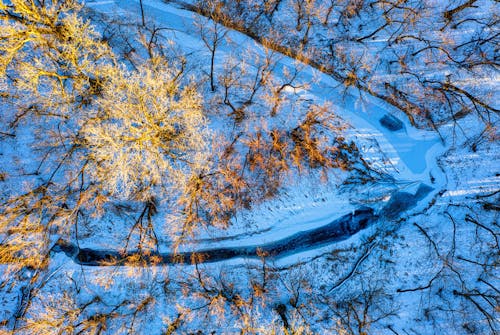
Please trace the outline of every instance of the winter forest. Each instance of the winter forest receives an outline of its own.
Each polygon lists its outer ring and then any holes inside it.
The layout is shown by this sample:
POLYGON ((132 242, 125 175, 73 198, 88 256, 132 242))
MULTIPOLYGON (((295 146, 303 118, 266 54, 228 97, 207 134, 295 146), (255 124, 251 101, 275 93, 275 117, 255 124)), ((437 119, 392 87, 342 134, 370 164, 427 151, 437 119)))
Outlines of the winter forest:
POLYGON ((500 331, 500 1, 493 0, 0 0, 0 335, 126 334, 399 335, 499 335, 500 331))

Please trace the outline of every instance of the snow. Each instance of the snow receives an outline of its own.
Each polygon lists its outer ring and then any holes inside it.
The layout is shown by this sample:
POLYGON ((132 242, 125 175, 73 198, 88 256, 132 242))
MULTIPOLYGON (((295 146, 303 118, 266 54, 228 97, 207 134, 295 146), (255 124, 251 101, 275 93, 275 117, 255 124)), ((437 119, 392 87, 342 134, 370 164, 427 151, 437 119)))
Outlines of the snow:
MULTIPOLYGON (((448 319, 438 312, 460 300, 449 292, 462 289, 461 285, 486 290, 476 281, 481 274, 480 268, 460 263, 450 255, 454 247, 463 257, 474 256, 474 250, 493 243, 487 232, 477 233, 476 227, 450 221, 444 214, 450 211, 460 222, 467 213, 465 207, 480 202, 475 196, 500 191, 500 152, 497 141, 483 143, 475 153, 465 143, 468 138, 455 135, 455 129, 448 125, 439 127, 444 143, 436 132, 413 127, 402 112, 377 99, 350 89, 344 92, 337 81, 305 65, 296 81, 309 84, 307 88, 285 88, 286 92, 298 96, 302 101, 331 102, 333 111, 350 124, 345 134, 357 143, 365 160, 395 179, 384 184, 358 186, 349 193, 339 189, 339 183, 347 176, 331 174, 329 182, 320 184, 316 174, 289 183, 281 192, 279 197, 238 214, 233 226, 225 231, 209 228, 203 230, 191 241, 181 246, 179 250, 202 250, 207 248, 256 245, 278 240, 296 233, 320 227, 370 201, 376 207, 387 202, 393 192, 402 191, 414 194, 423 182, 435 189, 397 221, 382 221, 343 241, 268 261, 271 272, 289 274, 294 268, 305 273, 310 282, 312 292, 324 292, 343 279, 357 259, 363 259, 353 273, 354 280, 346 281, 333 291, 340 302, 366 287, 382 285, 386 293, 392 294, 397 309, 389 319, 374 327, 373 334, 386 334, 388 325, 402 333, 428 334, 445 333, 464 320, 448 319), (424 286, 441 271, 454 266, 461 272, 464 284, 457 281, 451 270, 435 281, 449 301, 437 299, 439 288, 432 287, 428 290, 401 292, 397 291, 424 286), (404 123, 403 130, 390 131, 378 122, 385 115, 393 115, 404 123), (437 245, 438 255, 415 224, 426 230, 437 245), (487 242, 477 245, 470 241, 475 234, 487 242), (360 258, 367 249, 371 255, 365 259, 360 258), (345 261, 330 261, 337 256, 345 261)), ((127 298, 137 302, 149 291, 160 290, 159 285, 173 277, 170 295, 161 296, 149 313, 149 319, 140 320, 143 333, 160 333, 164 324, 161 317, 172 318, 178 313, 173 303, 194 307, 200 305, 196 297, 182 295, 183 283, 194 279, 195 265, 180 264, 139 269, 135 267, 79 267, 61 253, 54 253, 51 262, 51 280, 45 291, 57 290, 61 282, 68 287, 68 277, 83 290, 77 298, 82 303, 95 296, 105 296, 110 306, 127 298)), ((143 0, 147 22, 155 26, 172 28, 164 33, 186 53, 206 66, 208 52, 195 31, 195 15, 172 4, 151 0, 143 0)), ((209 275, 224 273, 244 292, 249 289, 246 285, 262 264, 262 260, 235 258, 227 261, 202 265, 209 275)), ((127 233, 126 225, 115 221, 111 215, 108 222, 98 222, 95 233, 80 241, 80 247, 116 247, 127 233)), ((255 59, 264 55, 263 48, 241 33, 229 31, 228 41, 217 50, 216 68, 221 69, 225 60, 243 52, 251 52, 255 59)), ((140 21, 139 1, 87 1, 87 6, 100 13, 140 21)), ((468 133, 479 134, 482 130, 477 117, 470 115, 458 122, 468 133)), ((283 284, 276 284, 275 291, 269 292, 269 300, 286 301, 287 295, 283 284)), ((276 75, 283 75, 284 69, 294 66, 295 60, 284 56, 277 62, 276 75)), ((7 157, 15 156, 7 141, 1 141, 0 151, 7 157)), ((169 239, 161 239, 160 252, 169 250, 169 239)), ((479 214, 481 219, 496 220, 496 213, 479 214)), ((193 329, 204 326, 205 319, 192 320, 193 329)), ((268 308, 263 319, 271 324, 275 321, 268 308)), ((1 192, 12 194, 18 185, 13 184, 1 192)), ((238 327, 227 322, 225 332, 235 331, 238 327)), ((5 295, 0 302, 7 307, 9 296, 5 295)), ((0 315, 0 320, 9 316, 5 308, 0 315)), ((369 43, 383 43, 386 39, 380 38, 369 43)), ((321 313, 328 313, 328 307, 320 306, 321 313)), ((497 87, 497 77, 490 84, 497 87)), ((498 277, 498 270, 492 270, 493 275, 498 277)), ((313 320, 320 319, 318 311, 313 320)), ((122 332, 111 327, 109 331, 122 332)))

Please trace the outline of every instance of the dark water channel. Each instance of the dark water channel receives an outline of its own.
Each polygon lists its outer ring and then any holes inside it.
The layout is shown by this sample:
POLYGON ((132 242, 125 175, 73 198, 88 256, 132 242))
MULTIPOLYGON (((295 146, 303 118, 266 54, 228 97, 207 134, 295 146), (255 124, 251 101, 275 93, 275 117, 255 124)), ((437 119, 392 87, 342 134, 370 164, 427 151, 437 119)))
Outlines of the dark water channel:
MULTIPOLYGON (((156 264, 173 264, 181 262, 191 263, 191 259, 194 254, 203 255, 197 258, 197 262, 216 262, 240 257, 245 258, 258 258, 263 254, 275 259, 319 247, 346 239, 369 226, 380 219, 394 219, 406 210, 416 205, 418 201, 424 198, 433 188, 422 183, 415 194, 401 191, 395 192, 377 215, 372 208, 362 207, 327 224, 317 228, 296 233, 283 239, 259 245, 238 247, 225 247, 175 253, 154 253, 150 255, 140 255, 147 264, 154 256, 156 264)), ((63 252, 76 263, 89 266, 118 265, 126 265, 127 258, 136 255, 137 251, 122 253, 116 250, 100 250, 85 248, 79 248, 74 244, 61 241, 53 248, 53 252, 63 252)))

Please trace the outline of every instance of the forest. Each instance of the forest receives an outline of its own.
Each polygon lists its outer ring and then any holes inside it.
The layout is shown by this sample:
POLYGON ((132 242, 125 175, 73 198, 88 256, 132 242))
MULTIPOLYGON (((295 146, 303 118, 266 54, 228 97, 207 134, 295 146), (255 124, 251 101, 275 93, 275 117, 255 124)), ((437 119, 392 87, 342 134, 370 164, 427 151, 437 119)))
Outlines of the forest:
POLYGON ((500 2, 496 0, 0 0, 0 334, 320 334, 357 335, 496 334, 500 332, 500 146, 499 116, 500 60, 500 2))

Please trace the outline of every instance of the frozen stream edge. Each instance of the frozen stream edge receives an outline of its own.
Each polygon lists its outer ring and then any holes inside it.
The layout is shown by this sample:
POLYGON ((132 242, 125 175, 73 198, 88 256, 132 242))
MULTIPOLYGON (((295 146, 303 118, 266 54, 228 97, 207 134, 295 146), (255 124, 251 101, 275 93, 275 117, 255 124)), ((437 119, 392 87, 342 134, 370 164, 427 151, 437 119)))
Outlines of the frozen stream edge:
POLYGON ((318 228, 296 233, 283 239, 259 245, 239 247, 226 247, 174 253, 152 253, 145 255, 135 251, 121 253, 115 250, 98 250, 87 248, 79 248, 75 245, 61 240, 53 247, 52 252, 63 252, 77 264, 89 266, 112 266, 135 265, 126 262, 131 257, 139 255, 143 261, 136 265, 150 265, 190 263, 194 255, 199 255, 203 257, 197 257, 197 263, 209 263, 223 261, 236 258, 252 258, 256 259, 264 255, 273 259, 277 259, 335 242, 346 239, 373 224, 379 219, 395 217, 414 206, 431 192, 434 188, 422 183, 415 194, 402 191, 394 193, 377 215, 372 208, 366 207, 360 208, 329 223, 318 228))

